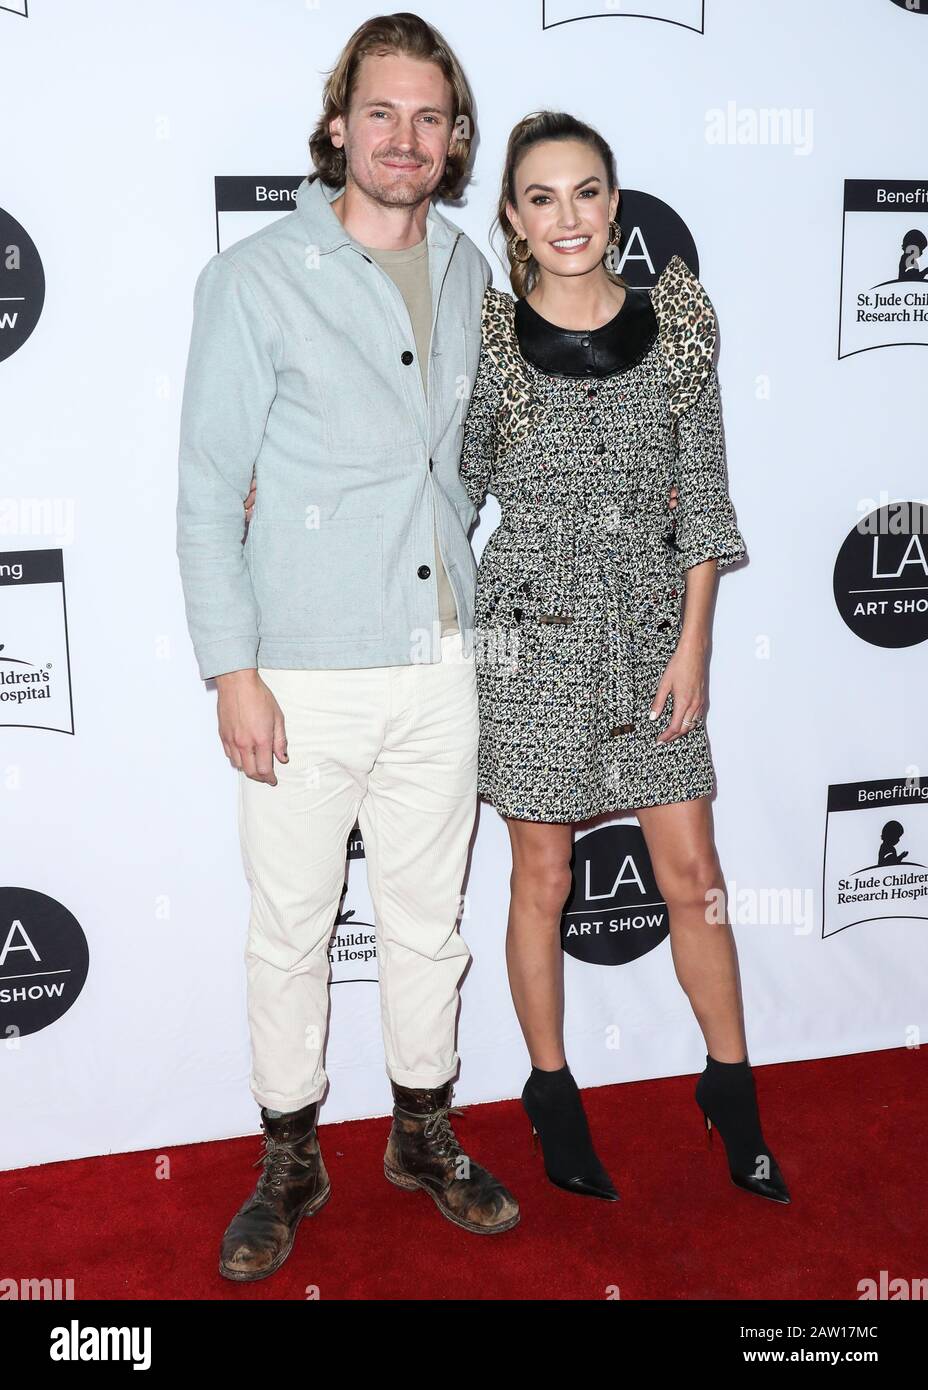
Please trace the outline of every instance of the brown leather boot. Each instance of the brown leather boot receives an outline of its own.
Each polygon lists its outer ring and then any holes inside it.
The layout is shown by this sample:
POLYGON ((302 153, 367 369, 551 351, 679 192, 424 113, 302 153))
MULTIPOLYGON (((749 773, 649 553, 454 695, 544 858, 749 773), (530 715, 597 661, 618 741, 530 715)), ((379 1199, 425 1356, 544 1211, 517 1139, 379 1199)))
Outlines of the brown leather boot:
POLYGON ((223 1237, 219 1267, 220 1274, 235 1281, 249 1281, 264 1278, 278 1269, 289 1255, 300 1220, 317 1212, 330 1196, 330 1185, 315 1130, 318 1101, 299 1110, 273 1119, 261 1108, 261 1121, 265 1136, 265 1150, 256 1162, 263 1164, 263 1171, 251 1196, 234 1216, 223 1237))
POLYGON ((428 1089, 410 1089, 391 1082, 394 1099, 393 1124, 384 1159, 384 1174, 395 1185, 406 1190, 423 1189, 433 1198, 443 1215, 456 1224, 475 1233, 489 1234, 507 1232, 519 1222, 520 1212, 516 1199, 494 1176, 467 1156, 458 1142, 449 1119, 454 1084, 450 1081, 441 1086, 428 1089))

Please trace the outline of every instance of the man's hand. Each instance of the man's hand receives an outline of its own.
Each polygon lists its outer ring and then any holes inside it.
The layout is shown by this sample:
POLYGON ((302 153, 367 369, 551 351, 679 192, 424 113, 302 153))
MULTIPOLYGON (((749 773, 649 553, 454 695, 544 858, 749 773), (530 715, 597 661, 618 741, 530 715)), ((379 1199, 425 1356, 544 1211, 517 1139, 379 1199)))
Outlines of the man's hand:
POLYGON ((218 692, 218 720, 220 737, 225 753, 234 767, 244 771, 249 778, 276 786, 278 781, 274 771, 274 757, 283 762, 288 761, 287 744, 283 714, 275 698, 254 668, 222 674, 216 677, 218 692))

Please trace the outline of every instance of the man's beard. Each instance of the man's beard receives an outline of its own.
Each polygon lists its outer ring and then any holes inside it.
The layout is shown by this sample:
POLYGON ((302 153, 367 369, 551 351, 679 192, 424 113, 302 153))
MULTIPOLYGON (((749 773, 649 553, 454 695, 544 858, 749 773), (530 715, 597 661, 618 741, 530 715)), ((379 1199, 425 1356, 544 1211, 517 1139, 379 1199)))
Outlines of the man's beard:
POLYGON ((434 173, 428 164, 410 164, 410 171, 395 178, 389 177, 387 170, 382 173, 378 170, 376 159, 372 165, 366 165, 359 169, 354 166, 349 159, 349 168, 353 179, 365 193, 376 201, 386 206, 415 206, 431 195, 433 189, 429 186, 434 173))

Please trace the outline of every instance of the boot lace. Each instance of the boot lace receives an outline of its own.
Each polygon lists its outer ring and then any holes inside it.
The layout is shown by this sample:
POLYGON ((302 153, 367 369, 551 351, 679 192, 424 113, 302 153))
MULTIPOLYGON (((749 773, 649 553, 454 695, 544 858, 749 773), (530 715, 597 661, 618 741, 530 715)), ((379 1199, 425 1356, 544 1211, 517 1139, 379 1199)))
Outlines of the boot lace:
POLYGON ((265 1133, 264 1140, 264 1150, 252 1166, 265 1165, 260 1184, 262 1192, 270 1196, 279 1195, 288 1160, 309 1169, 313 1162, 313 1158, 305 1159, 295 1152, 292 1144, 277 1140, 265 1133))
POLYGON ((449 1115, 461 1115, 465 1113, 465 1107, 453 1106, 450 1102, 453 1098, 452 1092, 448 1105, 440 1108, 429 1116, 424 1125, 423 1132, 426 1138, 436 1140, 436 1152, 441 1156, 454 1159, 460 1156, 466 1157, 466 1153, 458 1141, 450 1121, 449 1115))

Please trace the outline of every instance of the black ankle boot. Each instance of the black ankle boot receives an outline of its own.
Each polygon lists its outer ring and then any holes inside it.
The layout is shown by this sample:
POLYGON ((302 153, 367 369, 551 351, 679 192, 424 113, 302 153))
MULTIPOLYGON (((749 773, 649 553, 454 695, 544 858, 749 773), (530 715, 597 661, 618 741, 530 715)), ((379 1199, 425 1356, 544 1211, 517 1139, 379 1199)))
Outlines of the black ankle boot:
POLYGON ((781 1172, 762 1135, 757 1105, 754 1077, 747 1059, 737 1063, 723 1063, 707 1055, 707 1065, 696 1084, 696 1100, 703 1112, 710 1143, 712 1124, 718 1129, 725 1145, 732 1183, 745 1190, 781 1203, 789 1203, 791 1199, 781 1172))
POLYGON ((616 1201, 620 1198, 594 1150, 580 1094, 569 1068, 567 1064, 558 1071, 543 1071, 533 1067, 522 1094, 522 1103, 532 1123, 533 1141, 541 1140, 546 1175, 553 1184, 570 1192, 616 1201))

